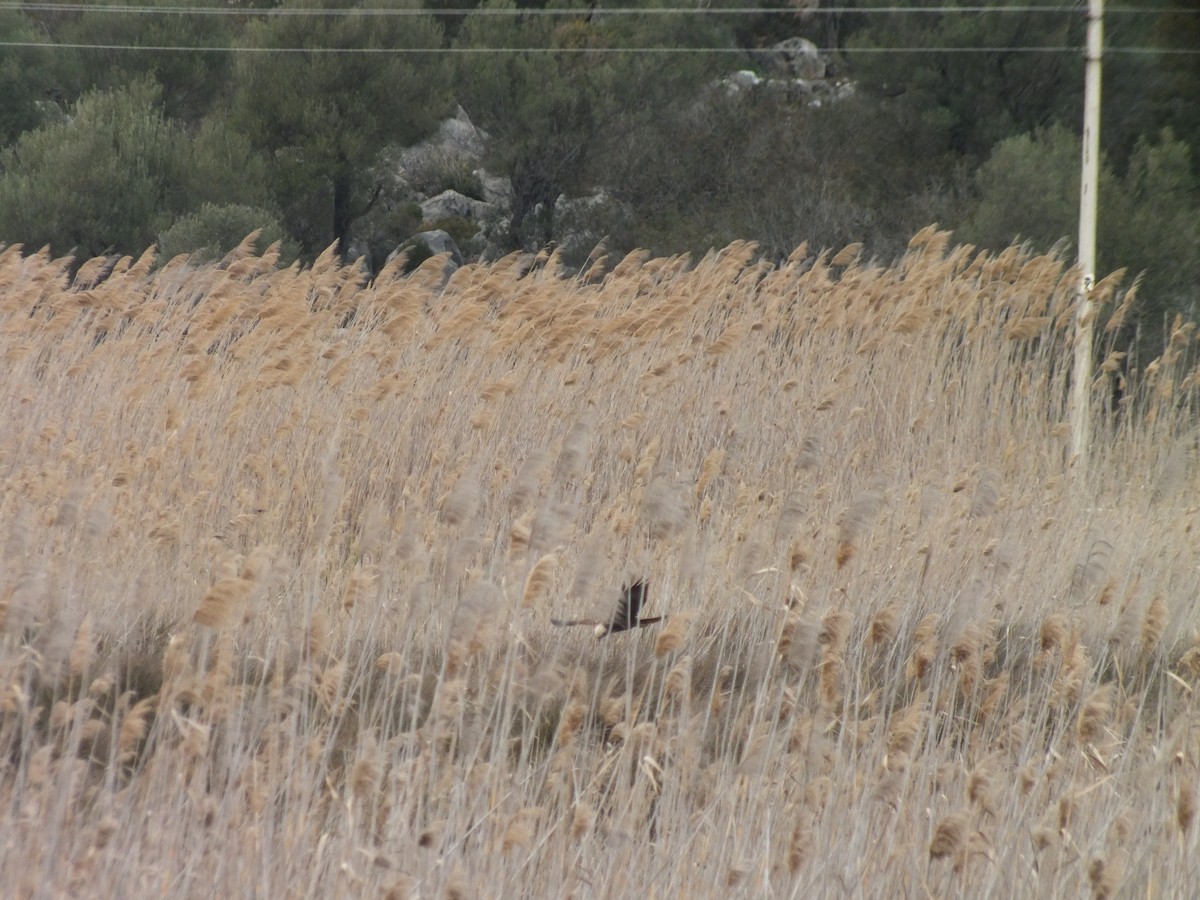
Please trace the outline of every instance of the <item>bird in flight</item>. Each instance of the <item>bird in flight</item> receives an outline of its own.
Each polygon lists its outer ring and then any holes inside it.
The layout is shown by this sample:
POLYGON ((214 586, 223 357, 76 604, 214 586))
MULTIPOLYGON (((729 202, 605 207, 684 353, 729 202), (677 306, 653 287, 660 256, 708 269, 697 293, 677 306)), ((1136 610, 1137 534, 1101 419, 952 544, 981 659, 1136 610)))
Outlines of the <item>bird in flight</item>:
POLYGON ((614 616, 608 621, 592 619, 565 620, 551 619, 551 623, 557 626, 594 625, 597 639, 608 635, 646 626, 663 620, 665 616, 644 618, 639 615, 646 596, 647 586, 645 579, 639 579, 630 586, 622 585, 622 593, 614 616))

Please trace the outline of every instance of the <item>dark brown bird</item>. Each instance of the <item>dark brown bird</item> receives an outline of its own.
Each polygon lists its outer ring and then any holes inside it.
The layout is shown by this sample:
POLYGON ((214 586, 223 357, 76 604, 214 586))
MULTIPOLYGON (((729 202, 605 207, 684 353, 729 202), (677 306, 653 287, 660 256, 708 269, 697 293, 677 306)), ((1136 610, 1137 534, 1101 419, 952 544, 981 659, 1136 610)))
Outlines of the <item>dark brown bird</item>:
POLYGON ((642 618, 640 612, 646 597, 647 585, 645 579, 640 579, 629 586, 622 585, 622 593, 614 616, 607 622, 594 619, 565 620, 551 619, 551 623, 557 626, 594 625, 597 639, 608 635, 646 626, 663 620, 665 616, 642 618))

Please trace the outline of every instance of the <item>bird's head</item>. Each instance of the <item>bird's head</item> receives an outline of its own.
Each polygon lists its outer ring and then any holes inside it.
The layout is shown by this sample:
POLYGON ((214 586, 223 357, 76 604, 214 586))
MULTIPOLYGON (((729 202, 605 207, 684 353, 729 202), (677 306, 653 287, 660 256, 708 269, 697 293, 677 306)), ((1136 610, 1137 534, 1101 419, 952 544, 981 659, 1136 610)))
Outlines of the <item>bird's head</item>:
POLYGON ((603 638, 609 631, 608 627, 602 624, 595 625, 594 634, 597 639, 603 638))

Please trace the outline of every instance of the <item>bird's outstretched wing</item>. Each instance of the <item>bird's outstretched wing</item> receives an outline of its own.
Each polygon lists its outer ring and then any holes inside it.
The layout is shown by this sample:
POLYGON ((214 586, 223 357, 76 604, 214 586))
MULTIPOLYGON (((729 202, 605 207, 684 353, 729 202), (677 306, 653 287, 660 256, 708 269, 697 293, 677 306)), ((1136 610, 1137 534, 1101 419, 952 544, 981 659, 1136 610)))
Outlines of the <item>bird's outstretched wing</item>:
POLYGON ((644 578, 635 582, 630 586, 622 586, 622 592, 614 615, 611 620, 581 619, 568 620, 550 619, 551 624, 558 626, 592 625, 596 627, 596 637, 602 638, 608 635, 646 626, 663 620, 666 616, 661 616, 643 619, 639 616, 646 597, 647 584, 644 578))
POLYGON ((609 624, 609 633, 621 632, 639 626, 640 612, 646 596, 647 585, 644 579, 640 579, 627 588, 623 586, 622 593, 615 615, 609 624))

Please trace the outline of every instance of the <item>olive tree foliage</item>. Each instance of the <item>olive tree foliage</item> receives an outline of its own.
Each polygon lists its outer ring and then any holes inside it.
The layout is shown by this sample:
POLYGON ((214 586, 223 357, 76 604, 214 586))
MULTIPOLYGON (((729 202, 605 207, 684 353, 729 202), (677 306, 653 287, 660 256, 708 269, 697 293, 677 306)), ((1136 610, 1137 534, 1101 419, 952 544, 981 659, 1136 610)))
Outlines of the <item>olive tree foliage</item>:
MULTIPOLYGON (((1119 177, 1104 160, 1098 189, 1097 266, 1099 275, 1125 266, 1133 274, 1144 273, 1138 301, 1120 344, 1136 347, 1143 356, 1156 354, 1176 313, 1192 319, 1200 315, 1200 181, 1194 173, 1190 147, 1167 129, 1156 136, 1140 138, 1132 151, 1125 174, 1119 177)), ((1078 234, 1078 204, 1080 177, 1080 138, 1065 128, 1056 126, 1000 141, 975 177, 975 198, 958 236, 994 250, 1020 239, 1044 249, 1064 240, 1073 245, 1078 234)))
MULTIPOLYGON (((512 206, 506 240, 510 248, 540 246, 556 236, 558 198, 583 195, 599 185, 611 186, 613 164, 627 153, 635 134, 673 105, 686 102, 706 77, 717 77, 727 62, 698 55, 623 52, 621 48, 720 46, 729 42, 725 28, 702 17, 603 15, 603 6, 570 0, 554 8, 578 8, 579 16, 470 15, 458 30, 457 47, 471 52, 462 57, 455 83, 459 100, 475 122, 489 134, 486 168, 512 180, 512 206)), ((489 0, 482 10, 516 9, 510 0, 489 0)))
POLYGON ((228 9, 228 0, 131 0, 125 0, 117 10, 107 8, 116 4, 95 4, 93 9, 72 5, 61 11, 43 7, 36 13, 41 30, 52 43, 99 45, 93 48, 61 48, 43 59, 56 93, 68 103, 93 90, 117 89, 133 81, 150 79, 161 86, 161 103, 167 117, 195 123, 221 101, 227 88, 231 57, 226 53, 142 49, 130 50, 116 48, 184 48, 229 46, 236 29, 235 17, 188 11, 210 8, 228 9))
MULTIPOLYGON (((450 110, 450 98, 438 54, 403 52, 440 48, 442 31, 434 19, 426 15, 304 15, 275 16, 250 23, 242 34, 241 45, 259 51, 240 54, 235 64, 233 119, 239 129, 268 156, 270 193, 305 252, 314 254, 336 240, 345 253, 354 223, 371 209, 383 187, 371 170, 382 149, 391 144, 409 145, 427 135, 450 110)), ((348 4, 326 0, 287 0, 282 6, 295 9, 346 9, 348 4)), ((365 0, 352 6, 363 11, 397 7, 386 0, 365 0)), ((414 0, 408 0, 409 8, 420 8, 414 0)))
POLYGON ((181 216, 158 239, 159 252, 167 259, 180 254, 189 254, 195 262, 218 259, 240 244, 245 237, 256 230, 260 232, 256 248, 261 252, 274 243, 279 242, 279 263, 286 265, 295 260, 298 254, 298 246, 291 240, 271 210, 234 203, 225 205, 203 204, 198 211, 181 216))
POLYGON ((0 155, 0 241, 52 246, 56 252, 75 251, 84 256, 107 252, 140 253, 182 214, 205 203, 245 203, 265 206, 263 165, 247 143, 215 122, 191 134, 164 116, 158 84, 141 79, 114 91, 97 91, 83 96, 63 119, 26 132, 0 155))
POLYGON ((722 246, 736 239, 755 240, 768 257, 784 258, 805 241, 813 252, 863 240, 873 255, 885 258, 902 252, 910 235, 932 221, 942 220, 951 195, 943 183, 946 173, 909 151, 922 134, 920 124, 873 98, 856 95, 814 108, 767 86, 736 92, 716 86, 644 129, 619 162, 612 192, 629 213, 610 227, 615 251, 639 244, 662 254, 722 246))
POLYGON ((860 16, 845 41, 846 64, 851 76, 868 92, 893 100, 926 128, 928 142, 943 143, 958 157, 982 158, 998 140, 1062 122, 1077 123, 1082 119, 1083 55, 1055 50, 1044 52, 1004 49, 1013 48, 1081 46, 1086 25, 1083 15, 1063 8, 1053 0, 1006 0, 987 12, 960 13, 952 10, 940 15, 895 13, 860 16), (1056 6, 1043 12, 1006 10, 1006 6, 1056 6), (930 48, 928 52, 874 52, 881 48, 930 48), (977 48, 984 52, 945 52, 941 48, 977 48))
MULTIPOLYGON (((0 146, 8 145, 23 132, 36 127, 48 118, 49 107, 48 96, 53 80, 47 66, 49 51, 35 47, 0 47, 0 95, 5 99, 0 105, 0 146)), ((42 43, 44 36, 33 20, 18 11, 5 9, 0 11, 0 35, 14 43, 42 43)))

